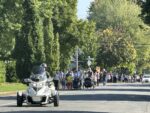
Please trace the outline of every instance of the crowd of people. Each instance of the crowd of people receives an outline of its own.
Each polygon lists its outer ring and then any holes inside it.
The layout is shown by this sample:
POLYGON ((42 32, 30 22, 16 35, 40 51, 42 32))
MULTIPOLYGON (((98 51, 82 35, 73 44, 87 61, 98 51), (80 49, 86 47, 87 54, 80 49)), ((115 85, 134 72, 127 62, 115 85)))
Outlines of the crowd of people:
MULTIPOLYGON (((77 70, 79 71, 74 70, 70 70, 65 73, 66 72, 60 71, 56 71, 56 72, 53 77, 53 80, 55 87, 57 90, 62 89, 62 90, 69 89, 69 90, 72 89, 80 89, 85 87, 85 80, 87 80, 87 78, 92 82, 92 86, 99 86, 100 82, 101 83, 105 86, 107 82, 111 82, 116 83, 117 81, 126 82, 134 82, 139 81, 142 79, 140 78, 136 75, 132 76, 128 75, 121 74, 123 75, 119 75, 116 73, 109 72, 105 69, 100 70, 102 71, 98 70, 93 70, 90 68, 86 70, 77 70)), ((46 64, 42 64, 42 67, 47 68, 47 66, 46 64)), ((48 73, 46 74, 49 76, 51 76, 48 73)))
POLYGON ((105 84, 110 80, 111 76, 111 74, 109 74, 104 68, 101 72, 99 71, 94 70, 94 72, 90 67, 88 70, 84 70, 74 71, 71 70, 65 73, 62 71, 57 71, 54 76, 53 78, 54 84, 57 90, 58 89, 74 89, 74 84, 79 84, 79 88, 84 88, 84 83, 86 78, 92 79, 91 80, 94 84, 95 86, 99 86, 100 82, 104 83, 103 84, 103 85, 107 85, 105 84))

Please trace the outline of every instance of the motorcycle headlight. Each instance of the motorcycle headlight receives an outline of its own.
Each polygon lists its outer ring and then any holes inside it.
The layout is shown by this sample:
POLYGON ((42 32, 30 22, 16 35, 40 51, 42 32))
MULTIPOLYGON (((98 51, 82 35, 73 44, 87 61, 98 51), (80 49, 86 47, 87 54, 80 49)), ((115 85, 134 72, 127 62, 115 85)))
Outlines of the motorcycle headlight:
POLYGON ((36 83, 31 84, 34 86, 32 87, 36 87, 36 83))
POLYGON ((42 87, 44 85, 41 83, 40 82, 39 87, 42 87))
POLYGON ((42 83, 38 83, 37 86, 39 88, 43 87, 45 85, 42 83))

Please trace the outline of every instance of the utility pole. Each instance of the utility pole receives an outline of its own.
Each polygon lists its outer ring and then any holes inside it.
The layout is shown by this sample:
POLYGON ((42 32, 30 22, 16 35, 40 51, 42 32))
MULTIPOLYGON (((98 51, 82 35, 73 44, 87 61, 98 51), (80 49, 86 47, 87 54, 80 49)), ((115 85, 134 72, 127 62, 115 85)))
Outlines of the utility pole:
POLYGON ((78 49, 79 49, 77 45, 76 54, 76 70, 78 75, 78 58, 79 54, 78 49))
POLYGON ((77 77, 79 73, 78 74, 79 68, 79 55, 83 54, 83 52, 77 45, 75 53, 75 61, 76 65, 77 77))

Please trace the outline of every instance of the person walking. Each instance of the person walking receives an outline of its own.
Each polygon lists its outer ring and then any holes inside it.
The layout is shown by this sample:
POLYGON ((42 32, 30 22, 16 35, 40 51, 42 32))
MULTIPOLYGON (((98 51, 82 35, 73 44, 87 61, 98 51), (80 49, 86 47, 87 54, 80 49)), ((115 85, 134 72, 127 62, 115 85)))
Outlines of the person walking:
POLYGON ((66 89, 66 77, 64 73, 65 72, 60 71, 59 75, 61 86, 62 90, 66 89))
POLYGON ((54 85, 57 91, 59 88, 59 79, 60 81, 59 76, 59 72, 57 71, 53 79, 54 85))
POLYGON ((103 86, 105 86, 107 82, 107 76, 106 78, 107 74, 107 72, 104 68, 103 71, 103 86))
POLYGON ((66 75, 66 84, 68 89, 71 90, 72 88, 73 76, 72 71, 69 71, 66 75))
POLYGON ((97 81, 96 79, 97 84, 96 82, 97 86, 99 86, 100 78, 100 74, 97 70, 95 73, 95 74, 97 81))

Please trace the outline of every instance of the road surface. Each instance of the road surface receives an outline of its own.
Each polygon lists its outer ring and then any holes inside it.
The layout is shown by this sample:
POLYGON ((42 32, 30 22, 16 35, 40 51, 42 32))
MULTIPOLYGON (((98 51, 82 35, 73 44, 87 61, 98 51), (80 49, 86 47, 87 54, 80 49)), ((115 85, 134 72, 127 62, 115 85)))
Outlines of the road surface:
POLYGON ((24 104, 23 107, 16 107, 16 99, 15 95, 4 96, 0 96, 0 113, 150 113, 150 84, 146 84, 142 85, 141 83, 135 83, 131 84, 125 83, 118 83, 116 84, 107 84, 107 86, 105 86, 99 85, 101 86, 94 88, 96 89, 73 90, 68 91, 68 90, 63 91, 59 91, 60 95, 60 106, 58 107, 54 107, 53 104, 42 106, 35 105, 33 106, 24 104))

